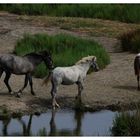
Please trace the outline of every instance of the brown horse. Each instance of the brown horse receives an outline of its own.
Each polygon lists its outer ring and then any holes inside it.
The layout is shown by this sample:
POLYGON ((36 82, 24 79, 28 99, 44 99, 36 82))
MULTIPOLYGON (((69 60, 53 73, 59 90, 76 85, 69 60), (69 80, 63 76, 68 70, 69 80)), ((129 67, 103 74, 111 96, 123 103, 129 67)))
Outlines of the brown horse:
POLYGON ((138 86, 138 90, 140 90, 139 82, 140 72, 140 53, 138 53, 135 58, 134 63, 134 68, 135 74, 137 77, 138 86))
POLYGON ((0 78, 3 72, 7 73, 6 74, 4 81, 8 89, 10 94, 16 93, 14 92, 13 92, 9 84, 9 81, 11 74, 21 75, 25 75, 25 80, 24 85, 17 93, 17 97, 20 97, 20 95, 27 85, 29 81, 29 83, 31 88, 31 94, 34 95, 35 95, 35 93, 33 89, 32 74, 37 66, 43 61, 50 70, 53 68, 53 62, 51 56, 51 54, 47 51, 43 51, 36 53, 34 52, 27 54, 23 56, 17 56, 13 54, 0 54, 0 78))

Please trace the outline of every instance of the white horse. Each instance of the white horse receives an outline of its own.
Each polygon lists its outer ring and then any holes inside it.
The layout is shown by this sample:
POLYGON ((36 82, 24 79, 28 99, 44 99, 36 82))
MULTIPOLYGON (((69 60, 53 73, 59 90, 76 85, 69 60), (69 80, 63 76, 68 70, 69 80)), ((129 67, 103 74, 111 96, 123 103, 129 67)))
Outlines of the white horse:
POLYGON ((44 80, 43 84, 45 83, 47 84, 49 80, 51 80, 52 86, 51 94, 52 96, 52 106, 54 110, 56 105, 58 108, 59 106, 59 105, 56 101, 56 99, 55 99, 58 88, 59 85, 61 84, 66 85, 70 85, 76 83, 78 87, 78 97, 80 97, 83 89, 83 82, 85 78, 90 67, 92 66, 95 71, 98 71, 99 69, 98 64, 96 62, 96 57, 94 56, 87 56, 89 57, 85 57, 78 61, 75 65, 68 67, 57 67, 51 72, 50 73, 46 79, 44 80))

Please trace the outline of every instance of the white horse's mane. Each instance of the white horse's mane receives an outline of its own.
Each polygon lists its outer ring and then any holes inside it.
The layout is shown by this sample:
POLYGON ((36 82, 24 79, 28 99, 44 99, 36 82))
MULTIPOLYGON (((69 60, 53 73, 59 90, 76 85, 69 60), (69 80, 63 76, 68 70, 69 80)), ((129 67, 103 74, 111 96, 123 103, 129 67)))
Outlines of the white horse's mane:
POLYGON ((89 60, 95 59, 94 60, 97 58, 94 56, 86 56, 88 57, 83 57, 82 59, 75 63, 75 65, 79 65, 80 64, 85 63, 89 60))

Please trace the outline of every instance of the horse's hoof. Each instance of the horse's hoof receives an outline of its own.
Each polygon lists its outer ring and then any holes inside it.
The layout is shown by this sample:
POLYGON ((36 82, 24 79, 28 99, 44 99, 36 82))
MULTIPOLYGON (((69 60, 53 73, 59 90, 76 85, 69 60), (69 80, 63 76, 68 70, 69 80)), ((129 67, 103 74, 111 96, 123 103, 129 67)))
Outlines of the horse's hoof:
POLYGON ((77 100, 77 99, 81 99, 81 97, 82 96, 78 95, 74 98, 77 100))
POLYGON ((36 95, 35 92, 31 92, 31 93, 34 97, 36 95))
POLYGON ((11 91, 10 93, 11 95, 15 94, 15 92, 11 91))
POLYGON ((16 97, 19 98, 21 97, 19 93, 17 93, 16 97))

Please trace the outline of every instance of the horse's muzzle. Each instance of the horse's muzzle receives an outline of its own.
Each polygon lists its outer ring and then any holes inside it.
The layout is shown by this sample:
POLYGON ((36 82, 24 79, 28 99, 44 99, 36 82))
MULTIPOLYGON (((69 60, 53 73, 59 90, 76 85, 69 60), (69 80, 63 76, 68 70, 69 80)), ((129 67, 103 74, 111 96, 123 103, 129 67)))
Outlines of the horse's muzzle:
POLYGON ((100 71, 99 70, 99 69, 98 65, 92 65, 93 70, 96 72, 100 71))

